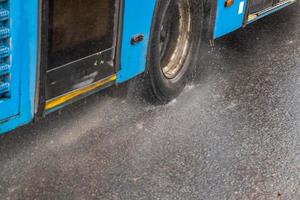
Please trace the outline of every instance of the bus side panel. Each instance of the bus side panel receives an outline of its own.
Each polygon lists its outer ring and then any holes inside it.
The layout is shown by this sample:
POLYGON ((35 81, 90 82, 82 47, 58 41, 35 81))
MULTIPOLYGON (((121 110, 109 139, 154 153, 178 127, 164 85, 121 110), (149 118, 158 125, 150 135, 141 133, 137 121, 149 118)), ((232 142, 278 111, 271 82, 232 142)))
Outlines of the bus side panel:
POLYGON ((225 4, 226 0, 217 0, 217 9, 215 26, 214 35, 214 39, 218 38, 236 30, 242 27, 243 25, 246 10, 247 4, 247 0, 235 0, 234 4, 230 7, 226 7, 225 4))
POLYGON ((156 2, 156 0, 149 0, 145 1, 137 0, 129 0, 125 2, 124 9, 123 28, 121 58, 120 70, 117 75, 117 82, 121 83, 126 81, 145 71, 148 45, 151 30, 152 20, 153 19, 156 2), (133 45, 131 42, 132 38, 138 35, 143 35, 145 39, 141 42, 133 45))
MULTIPOLYGON (((26 3, 22 0, 12 0, 11 9, 11 29, 15 29, 11 31, 12 37, 15 41, 12 41, 13 51, 17 51, 12 53, 13 67, 18 68, 18 73, 20 77, 20 97, 19 114, 0 123, 0 134, 11 130, 25 124, 29 123, 33 119, 34 115, 34 110, 36 90, 36 76, 37 72, 38 52, 38 14, 39 6, 38 0, 27 0, 26 3)), ((7 109, 12 109, 8 107, 7 109)))

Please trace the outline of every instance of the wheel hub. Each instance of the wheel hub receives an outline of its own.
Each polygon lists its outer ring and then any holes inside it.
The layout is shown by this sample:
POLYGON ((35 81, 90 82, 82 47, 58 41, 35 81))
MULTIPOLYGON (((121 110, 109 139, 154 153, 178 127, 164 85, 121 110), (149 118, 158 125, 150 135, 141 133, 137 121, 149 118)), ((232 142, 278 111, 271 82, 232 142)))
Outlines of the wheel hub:
POLYGON ((164 18, 161 26, 160 37, 160 59, 162 71, 165 77, 169 79, 172 79, 176 77, 182 68, 189 51, 190 43, 191 21, 191 17, 190 6, 187 0, 172 0, 167 9, 166 14, 164 18))

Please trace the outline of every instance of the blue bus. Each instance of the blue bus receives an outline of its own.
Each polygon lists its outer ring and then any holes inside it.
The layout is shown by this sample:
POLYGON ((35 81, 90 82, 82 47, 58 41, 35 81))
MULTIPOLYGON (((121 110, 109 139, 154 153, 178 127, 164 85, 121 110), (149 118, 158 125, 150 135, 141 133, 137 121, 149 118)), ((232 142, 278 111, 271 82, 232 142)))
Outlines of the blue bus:
POLYGON ((141 74, 145 80, 145 89, 160 103, 165 103, 173 99, 182 91, 195 64, 200 44, 204 37, 211 42, 221 37, 247 25, 263 17, 297 2, 297 0, 71 0, 0 0, 0 60, 0 134, 37 120, 54 111, 107 87, 125 82, 141 74))

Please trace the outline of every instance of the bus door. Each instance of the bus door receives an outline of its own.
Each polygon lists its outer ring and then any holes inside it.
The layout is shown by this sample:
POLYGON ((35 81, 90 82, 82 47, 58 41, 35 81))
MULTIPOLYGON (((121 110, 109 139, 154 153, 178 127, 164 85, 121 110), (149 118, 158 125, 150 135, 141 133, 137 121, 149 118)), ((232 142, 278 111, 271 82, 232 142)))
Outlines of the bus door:
POLYGON ((18 55, 17 51, 19 50, 16 45, 17 38, 15 38, 17 31, 18 33, 17 26, 11 27, 12 17, 17 17, 17 12, 10 12, 11 10, 15 11, 15 4, 11 3, 15 1, 0 1, 0 38, 0 123, 10 118, 19 114, 20 98, 19 100, 20 88, 20 66, 14 63, 18 60, 18 55), (14 50, 12 46, 16 48, 14 50))
POLYGON ((79 95, 95 88, 100 81, 115 80, 115 56, 117 32, 119 4, 119 0, 51 0, 45 1, 44 10, 44 20, 43 24, 46 38, 43 45, 46 49, 46 55, 43 56, 47 67, 46 72, 46 90, 45 94, 46 102, 46 109, 51 109, 79 95))
POLYGON ((296 2, 296 0, 249 0, 248 17, 247 22, 250 23, 271 13, 281 9, 287 6, 296 2))
MULTIPOLYGON (((250 0, 249 5, 249 11, 250 13, 254 13, 265 9, 272 6, 274 2, 274 0, 250 0)), ((277 1, 279 0, 275 0, 277 1)))

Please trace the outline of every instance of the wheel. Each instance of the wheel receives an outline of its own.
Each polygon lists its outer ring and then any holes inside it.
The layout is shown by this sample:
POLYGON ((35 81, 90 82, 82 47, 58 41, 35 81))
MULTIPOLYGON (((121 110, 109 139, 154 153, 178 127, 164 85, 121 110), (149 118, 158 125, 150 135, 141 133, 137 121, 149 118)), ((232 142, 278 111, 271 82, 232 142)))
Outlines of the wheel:
POLYGON ((160 0, 157 5, 156 11, 152 27, 150 43, 148 53, 148 69, 146 73, 147 86, 151 97, 153 97, 160 103, 166 103, 178 96, 185 86, 190 74, 193 70, 201 41, 202 24, 203 14, 203 7, 201 1, 197 0, 160 0))

